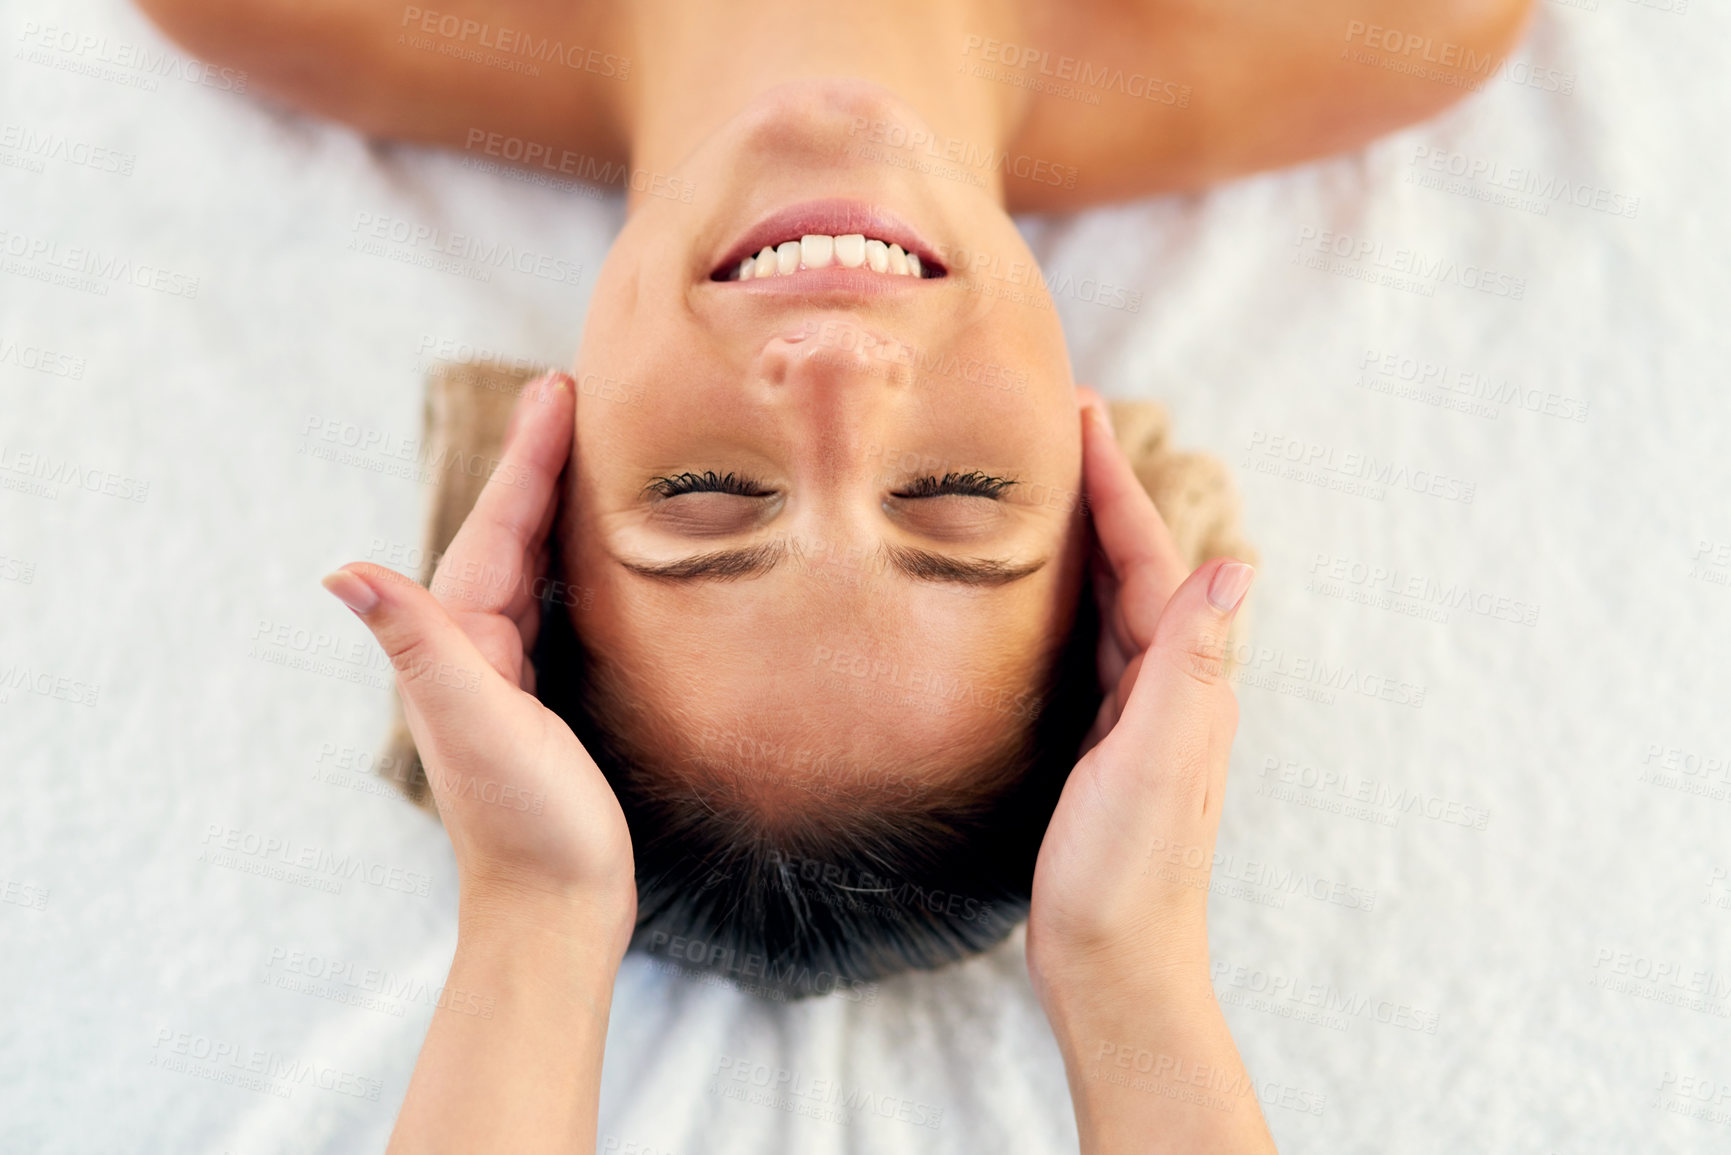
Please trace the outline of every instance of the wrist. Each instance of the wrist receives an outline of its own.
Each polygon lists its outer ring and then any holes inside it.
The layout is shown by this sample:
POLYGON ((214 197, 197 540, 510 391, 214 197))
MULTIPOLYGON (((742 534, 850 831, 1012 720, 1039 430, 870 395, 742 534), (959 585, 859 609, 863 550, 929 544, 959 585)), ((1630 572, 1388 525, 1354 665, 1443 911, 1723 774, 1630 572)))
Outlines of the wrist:
POLYGON ((1110 1014, 1126 1002, 1141 999, 1164 1003, 1172 997, 1211 986, 1206 922, 1203 916, 1148 922, 1136 926, 1088 927, 1085 933, 1066 933, 1038 920, 1029 920, 1026 950, 1032 983, 1048 1013, 1085 1017, 1100 1013, 1110 1014))
POLYGON ((555 888, 538 886, 514 879, 468 877, 459 885, 458 946, 535 941, 554 951, 564 948, 605 962, 615 971, 627 948, 635 920, 635 894, 612 895, 585 888, 555 888))
POLYGON ((1240 1058, 1204 965, 1178 967, 1086 988, 1072 987, 1046 1006, 1064 1063, 1084 1155, 1162 1152, 1273 1153, 1252 1080, 1240 1058))
POLYGON ((1127 1031, 1142 1035, 1157 1034, 1218 1010, 1205 956, 1199 961, 1175 961, 1138 967, 1078 968, 1055 974, 1040 973, 1034 977, 1036 991, 1050 1023, 1066 1065, 1071 1072, 1100 1059, 1102 1045, 1123 1041, 1118 1037, 1127 1031))

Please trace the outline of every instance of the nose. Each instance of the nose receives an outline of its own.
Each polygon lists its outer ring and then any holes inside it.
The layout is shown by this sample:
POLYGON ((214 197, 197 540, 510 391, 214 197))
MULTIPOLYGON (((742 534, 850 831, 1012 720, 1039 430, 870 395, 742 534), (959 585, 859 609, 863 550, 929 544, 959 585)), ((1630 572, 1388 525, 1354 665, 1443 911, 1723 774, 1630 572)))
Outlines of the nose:
POLYGON ((852 505, 865 501, 868 487, 860 484, 873 475, 866 446, 879 443, 894 428, 910 394, 916 364, 908 345, 889 335, 862 325, 852 317, 817 316, 805 319, 772 335, 760 352, 756 371, 767 389, 772 407, 779 410, 796 447, 795 459, 821 505, 852 505))
POLYGON ((758 371, 761 379, 770 384, 817 394, 859 393, 874 386, 898 391, 912 385, 915 348, 891 335, 866 327, 853 317, 810 317, 773 335, 760 353, 758 371))

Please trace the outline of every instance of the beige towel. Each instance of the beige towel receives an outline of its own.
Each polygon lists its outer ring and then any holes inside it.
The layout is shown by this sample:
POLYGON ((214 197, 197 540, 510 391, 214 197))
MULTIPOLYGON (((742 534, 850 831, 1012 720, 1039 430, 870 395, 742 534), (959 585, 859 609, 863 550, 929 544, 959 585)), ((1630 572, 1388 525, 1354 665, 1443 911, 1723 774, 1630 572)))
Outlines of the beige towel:
MULTIPOLYGON (((1111 401, 1110 408, 1116 433, 1140 480, 1170 528, 1182 557, 1191 568, 1224 554, 1255 564, 1258 555, 1241 534, 1239 501, 1226 465, 1209 455, 1177 452, 1169 441, 1169 415, 1157 402, 1111 401)), ((423 420, 427 449, 433 460, 497 460, 510 413, 523 386, 545 371, 482 363, 440 364, 429 380, 423 420)), ((425 536, 421 582, 430 583, 439 559, 477 499, 486 478, 467 470, 441 471, 425 536)), ((382 769, 386 767, 412 801, 435 813, 432 796, 399 703, 382 769)), ((1233 627, 1234 639, 1243 637, 1249 614, 1242 610, 1233 627)))

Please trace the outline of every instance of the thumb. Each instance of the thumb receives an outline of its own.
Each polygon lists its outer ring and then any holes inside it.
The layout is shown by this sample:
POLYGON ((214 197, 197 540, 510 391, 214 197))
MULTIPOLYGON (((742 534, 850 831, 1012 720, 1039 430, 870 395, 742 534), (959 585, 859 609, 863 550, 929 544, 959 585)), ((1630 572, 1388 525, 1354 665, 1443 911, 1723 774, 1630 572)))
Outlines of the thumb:
POLYGON ((1218 806, 1237 722, 1237 703, 1226 674, 1229 629, 1256 573, 1250 565, 1227 558, 1206 563, 1192 572, 1176 590, 1160 614, 1149 649, 1136 659, 1140 664, 1121 719, 1101 743, 1151 769, 1161 794, 1205 810, 1218 806))
POLYGON ((429 769, 434 765, 454 766, 483 751, 510 748, 499 744, 523 704, 521 691, 505 680, 429 591, 397 572, 365 562, 343 567, 323 579, 324 586, 355 613, 371 631, 396 671, 398 688, 416 744, 429 769))

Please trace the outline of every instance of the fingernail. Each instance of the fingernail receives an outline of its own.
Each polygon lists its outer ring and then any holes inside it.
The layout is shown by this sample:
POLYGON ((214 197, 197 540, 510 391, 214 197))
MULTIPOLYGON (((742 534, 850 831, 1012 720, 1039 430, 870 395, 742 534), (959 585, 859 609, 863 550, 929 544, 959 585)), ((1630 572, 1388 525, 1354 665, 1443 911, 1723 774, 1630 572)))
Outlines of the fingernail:
POLYGON ((1223 613, 1234 612, 1251 585, 1256 572, 1252 566, 1239 562, 1230 562, 1220 567, 1210 583, 1207 594, 1210 604, 1217 610, 1223 613))
POLYGON ((340 569, 322 579, 323 586, 357 614, 364 615, 376 607, 380 600, 378 595, 368 583, 351 571, 340 569))
POLYGON ((1101 404, 1090 406, 1108 432, 1116 437, 1115 429, 1108 406, 1103 401, 1101 404))
POLYGON ((540 375, 531 380, 524 388, 524 393, 526 400, 537 403, 543 402, 550 396, 556 376, 555 372, 549 372, 540 375))
POLYGON ((565 373, 558 371, 551 371, 536 379, 531 385, 534 400, 544 404, 555 398, 561 389, 571 383, 571 378, 565 373))

